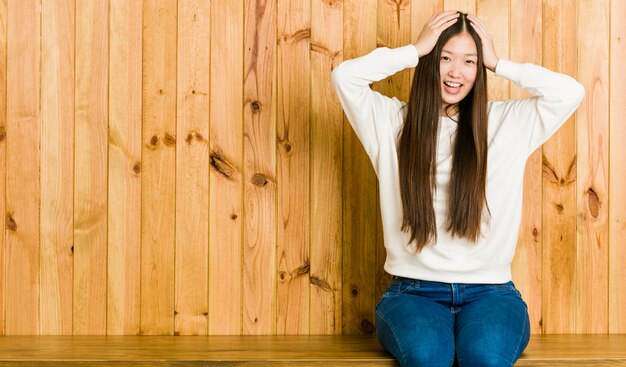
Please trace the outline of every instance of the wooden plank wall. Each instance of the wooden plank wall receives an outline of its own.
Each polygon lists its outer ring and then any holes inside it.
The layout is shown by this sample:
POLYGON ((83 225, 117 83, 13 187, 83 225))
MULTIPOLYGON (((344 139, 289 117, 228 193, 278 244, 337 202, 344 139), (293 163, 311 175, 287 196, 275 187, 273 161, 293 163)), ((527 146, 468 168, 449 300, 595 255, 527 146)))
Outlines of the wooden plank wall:
MULTIPOLYGON (((0 204, 3 233, 0 237, 0 334, 204 335, 209 334, 374 334, 375 305, 390 279, 382 268, 385 259, 376 177, 365 152, 345 117, 331 86, 329 74, 341 61, 365 54, 378 46, 398 47, 415 41, 425 21, 436 11, 452 8, 479 14, 490 27, 499 56, 521 62, 533 62, 573 76, 586 86, 586 97, 576 114, 541 148, 530 157, 526 170, 523 215, 513 273, 514 280, 528 302, 533 333, 626 333, 626 197, 621 189, 626 183, 625 154, 626 76, 621 62, 626 56, 626 0, 135 0, 0 0, 0 204)), ((408 69, 372 86, 381 93, 406 100, 413 72, 408 69)), ((524 98, 527 92, 490 74, 489 92, 492 99, 524 98)))

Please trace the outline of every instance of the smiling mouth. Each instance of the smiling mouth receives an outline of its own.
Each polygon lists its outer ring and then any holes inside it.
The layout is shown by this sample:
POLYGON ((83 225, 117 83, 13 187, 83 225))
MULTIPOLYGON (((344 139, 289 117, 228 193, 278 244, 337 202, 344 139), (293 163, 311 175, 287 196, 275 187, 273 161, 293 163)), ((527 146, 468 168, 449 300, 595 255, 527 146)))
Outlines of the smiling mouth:
POLYGON ((459 88, 464 84, 452 82, 448 81, 444 81, 444 84, 449 87, 454 88, 459 88))

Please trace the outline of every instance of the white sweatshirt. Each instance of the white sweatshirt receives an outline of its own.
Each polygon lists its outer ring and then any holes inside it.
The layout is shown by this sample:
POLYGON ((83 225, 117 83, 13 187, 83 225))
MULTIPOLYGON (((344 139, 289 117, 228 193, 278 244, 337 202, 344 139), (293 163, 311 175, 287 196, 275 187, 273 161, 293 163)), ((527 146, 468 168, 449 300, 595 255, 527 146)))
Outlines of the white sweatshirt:
POLYGON ((418 62, 417 50, 412 44, 394 49, 378 48, 364 56, 342 62, 331 74, 334 87, 348 119, 372 162, 379 181, 380 199, 385 248, 387 253, 385 269, 389 274, 417 279, 450 283, 504 283, 511 280, 510 265, 515 252, 522 211, 522 195, 525 166, 528 157, 554 133, 576 109, 584 97, 584 89, 574 78, 531 64, 522 64, 500 59, 496 68, 496 75, 510 80, 529 91, 534 97, 522 100, 492 101, 488 102, 488 165, 486 194, 491 216, 481 227, 482 237, 477 243, 451 236, 444 228, 446 216, 446 189, 450 177, 452 157, 450 147, 457 123, 448 118, 441 117, 437 155, 436 192, 434 203, 437 227, 437 243, 425 247, 417 254, 413 243, 408 245, 410 233, 401 231, 403 215, 399 181, 399 170, 397 154, 398 136, 406 115, 405 103, 371 90, 368 84, 381 80, 406 68, 415 67, 418 62))

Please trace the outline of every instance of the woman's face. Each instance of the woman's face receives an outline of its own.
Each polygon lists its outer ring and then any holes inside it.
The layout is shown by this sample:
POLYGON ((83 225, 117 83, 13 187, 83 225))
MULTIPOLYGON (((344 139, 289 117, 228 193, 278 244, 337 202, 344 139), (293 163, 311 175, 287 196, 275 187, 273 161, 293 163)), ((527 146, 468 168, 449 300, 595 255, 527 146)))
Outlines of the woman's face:
POLYGON ((478 55, 476 45, 473 39, 469 33, 463 32, 450 38, 443 47, 440 59, 440 73, 441 93, 444 109, 448 105, 453 105, 458 103, 469 93, 473 86, 476 78, 478 55))

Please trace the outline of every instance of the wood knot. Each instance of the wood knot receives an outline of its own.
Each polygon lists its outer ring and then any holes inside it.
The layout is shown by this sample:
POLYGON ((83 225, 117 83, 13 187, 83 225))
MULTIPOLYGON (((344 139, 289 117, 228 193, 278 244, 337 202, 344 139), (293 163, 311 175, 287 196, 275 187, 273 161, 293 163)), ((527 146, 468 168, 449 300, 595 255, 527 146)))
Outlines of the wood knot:
POLYGON ((74 251, 74 246, 73 244, 70 248, 70 251, 73 255, 74 251))
POLYGON ((219 155, 215 152, 210 153, 210 165, 219 173, 225 177, 229 179, 233 176, 235 169, 219 155))
POLYGON ((259 112, 261 108, 261 103, 258 101, 253 101, 251 104, 252 111, 255 112, 259 112))
POLYGON ((164 143, 165 145, 170 147, 175 146, 176 140, 176 138, 170 134, 169 133, 165 133, 164 136, 164 143))
POLYGON ((600 201, 598 195, 592 187, 587 190, 588 198, 588 202, 589 210, 591 214, 594 218, 597 218, 599 214, 600 201))
POLYGON ((165 94, 163 89, 159 89, 158 92, 159 95, 164 95, 165 94))
POLYGON ((321 291, 327 292, 331 292, 333 290, 329 283, 323 280, 316 276, 312 275, 309 278, 309 282, 314 286, 315 286, 319 287, 321 291))
POLYGON ((557 203, 554 205, 558 213, 562 213, 564 211, 564 207, 561 203, 557 203))
POLYGON ((159 141, 159 139, 157 135, 153 135, 155 136, 152 136, 147 147, 152 150, 154 150, 157 148, 159 141))
POLYGON ((375 331, 375 326, 369 320, 365 319, 363 319, 360 325, 362 331, 366 334, 373 334, 375 331))
POLYGON ((239 217, 235 214, 232 214, 230 218, 233 220, 235 220, 239 217))
POLYGON ((283 271, 279 272, 279 276, 281 281, 284 281, 286 277, 285 273, 286 272, 283 271))
POLYGON ((351 295, 354 297, 358 296, 359 291, 358 290, 357 288, 352 288, 351 291, 351 295))
POLYGON ((4 141, 6 137, 6 128, 4 126, 0 126, 0 142, 4 141))
POLYGON ((533 238, 534 237, 536 238, 538 235, 538 230, 535 226, 532 231, 533 238))
POLYGON ((199 142, 201 142, 205 141, 204 137, 200 134, 195 131, 192 131, 187 134, 185 141, 187 144, 191 144, 191 143, 194 139, 199 142))
POLYGON ((257 186, 261 187, 265 186, 268 182, 267 177, 262 174, 258 173, 256 173, 252 176, 251 181, 251 183, 257 186))
POLYGON ((14 219, 11 215, 8 215, 7 217, 6 228, 14 232, 17 230, 17 225, 14 219))
POLYGON ((140 162, 136 162, 133 166, 132 169, 134 173, 139 174, 141 171, 141 164, 140 162))

